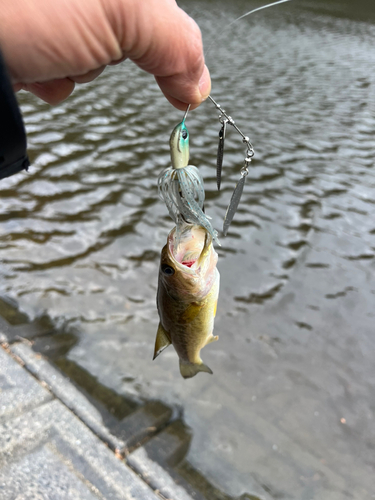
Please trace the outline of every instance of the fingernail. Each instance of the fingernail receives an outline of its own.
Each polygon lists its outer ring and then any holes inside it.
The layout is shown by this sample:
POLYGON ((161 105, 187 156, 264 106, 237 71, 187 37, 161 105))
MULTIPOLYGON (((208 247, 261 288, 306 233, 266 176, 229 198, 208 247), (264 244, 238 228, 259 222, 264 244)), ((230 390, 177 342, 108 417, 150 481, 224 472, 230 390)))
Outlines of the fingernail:
POLYGON ((210 74, 208 69, 206 65, 205 64, 204 69, 199 82, 199 90, 201 94, 203 100, 207 99, 208 95, 210 94, 211 88, 211 83, 210 74))

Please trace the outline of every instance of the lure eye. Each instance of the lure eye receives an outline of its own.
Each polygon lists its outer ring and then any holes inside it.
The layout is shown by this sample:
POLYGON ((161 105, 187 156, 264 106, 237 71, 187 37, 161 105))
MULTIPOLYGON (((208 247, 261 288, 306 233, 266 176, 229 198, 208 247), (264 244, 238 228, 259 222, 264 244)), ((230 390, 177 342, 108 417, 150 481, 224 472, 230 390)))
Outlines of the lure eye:
POLYGON ((170 276, 174 275, 175 271, 171 266, 164 264, 161 268, 162 271, 165 275, 170 276))
POLYGON ((188 134, 186 130, 183 130, 181 136, 182 134, 182 137, 185 141, 187 138, 188 134))

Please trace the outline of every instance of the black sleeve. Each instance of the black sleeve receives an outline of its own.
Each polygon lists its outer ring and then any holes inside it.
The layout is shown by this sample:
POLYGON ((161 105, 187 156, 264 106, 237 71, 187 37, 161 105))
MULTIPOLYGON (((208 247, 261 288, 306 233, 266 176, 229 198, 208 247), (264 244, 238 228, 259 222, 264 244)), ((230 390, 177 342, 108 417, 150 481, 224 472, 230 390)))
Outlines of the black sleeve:
POLYGON ((22 118, 3 59, 0 52, 0 179, 13 175, 24 169, 27 169, 30 164, 26 151, 26 134, 22 118))

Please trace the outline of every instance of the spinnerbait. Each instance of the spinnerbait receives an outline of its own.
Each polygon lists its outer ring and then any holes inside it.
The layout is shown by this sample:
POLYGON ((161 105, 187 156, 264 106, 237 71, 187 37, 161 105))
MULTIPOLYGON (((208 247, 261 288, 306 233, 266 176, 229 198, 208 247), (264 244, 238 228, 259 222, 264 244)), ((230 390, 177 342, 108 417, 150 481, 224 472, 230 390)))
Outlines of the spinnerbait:
MULTIPOLYGON (((166 204, 170 215, 176 225, 176 237, 179 242, 181 229, 185 223, 196 224, 204 227, 216 242, 220 245, 217 231, 213 228, 208 216, 204 212, 204 206, 205 194, 203 180, 196 166, 189 165, 189 134, 185 122, 190 106, 188 106, 182 121, 173 129, 170 139, 170 149, 172 165, 163 171, 158 179, 159 194, 166 204)), ((219 140, 217 156, 217 186, 220 191, 226 129, 229 123, 242 137, 242 141, 247 145, 247 152, 241 172, 241 177, 233 193, 224 219, 223 234, 227 235, 228 229, 237 210, 240 201, 249 167, 254 153, 254 149, 248 137, 244 135, 236 125, 232 117, 228 115, 210 95, 210 100, 220 112, 219 120, 222 125, 219 134, 219 140)))

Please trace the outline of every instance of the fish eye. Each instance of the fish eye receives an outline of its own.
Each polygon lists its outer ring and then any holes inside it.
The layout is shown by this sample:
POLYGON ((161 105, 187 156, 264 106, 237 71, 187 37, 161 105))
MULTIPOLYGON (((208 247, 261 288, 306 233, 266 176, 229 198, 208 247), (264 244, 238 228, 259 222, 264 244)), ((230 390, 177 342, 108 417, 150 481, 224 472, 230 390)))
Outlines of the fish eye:
POLYGON ((183 130, 182 133, 182 137, 185 141, 187 138, 188 134, 186 130, 183 130))
POLYGON ((165 264, 161 266, 161 268, 163 273, 168 276, 172 276, 175 272, 175 270, 170 266, 165 264))

